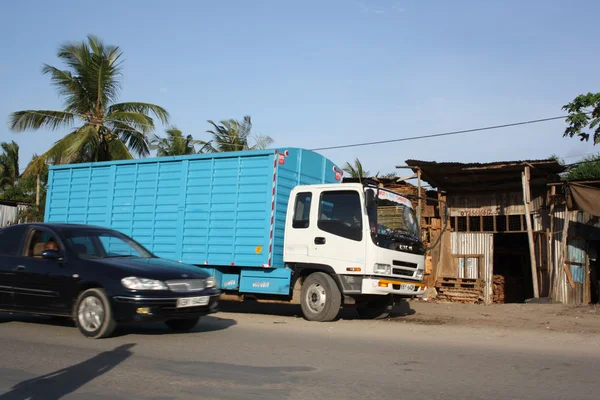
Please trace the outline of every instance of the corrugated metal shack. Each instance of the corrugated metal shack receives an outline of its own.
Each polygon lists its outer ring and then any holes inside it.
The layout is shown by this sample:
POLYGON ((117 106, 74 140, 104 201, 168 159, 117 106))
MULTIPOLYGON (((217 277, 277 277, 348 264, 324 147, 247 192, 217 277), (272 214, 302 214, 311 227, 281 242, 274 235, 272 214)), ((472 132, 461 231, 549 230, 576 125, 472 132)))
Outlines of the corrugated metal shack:
POLYGON ((12 201, 0 200, 0 228, 17 223, 19 217, 19 213, 24 210, 27 206, 26 204, 12 201))
MULTIPOLYGON (((548 184, 558 180, 558 174, 565 170, 557 161, 551 159, 484 163, 440 163, 407 159, 406 164, 426 182, 437 189, 439 199, 448 202, 448 219, 443 218, 444 208, 435 207, 435 216, 431 219, 440 221, 423 225, 430 230, 437 228, 444 233, 439 247, 431 251, 432 269, 428 284, 436 287, 439 300, 489 304, 496 303, 523 302, 528 298, 552 296, 561 301, 553 289, 560 278, 551 267, 551 259, 557 255, 551 249, 561 226, 555 222, 551 227, 550 207, 555 214, 559 210, 552 203, 548 184)), ((573 257, 579 259, 580 255, 573 252, 573 257)))

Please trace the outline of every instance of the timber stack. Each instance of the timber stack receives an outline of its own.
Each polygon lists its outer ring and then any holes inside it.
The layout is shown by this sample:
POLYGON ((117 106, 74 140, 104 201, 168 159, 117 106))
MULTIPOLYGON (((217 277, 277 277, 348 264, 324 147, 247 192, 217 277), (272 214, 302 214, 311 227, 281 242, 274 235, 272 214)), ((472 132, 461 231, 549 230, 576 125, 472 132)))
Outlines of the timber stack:
POLYGON ((503 304, 505 301, 505 279, 503 275, 493 275, 492 286, 492 302, 495 304, 503 304))

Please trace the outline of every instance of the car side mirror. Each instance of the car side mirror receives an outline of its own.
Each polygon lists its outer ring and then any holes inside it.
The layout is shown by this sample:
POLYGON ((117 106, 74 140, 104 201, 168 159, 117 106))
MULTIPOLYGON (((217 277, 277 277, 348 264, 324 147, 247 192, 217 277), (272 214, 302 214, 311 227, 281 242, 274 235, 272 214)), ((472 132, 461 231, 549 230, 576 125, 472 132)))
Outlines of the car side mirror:
POLYGON ((42 258, 55 261, 60 259, 60 252, 55 250, 44 250, 42 254, 42 258))
POLYGON ((366 190, 365 194, 366 206, 368 208, 370 208, 374 206, 375 200, 374 192, 371 190, 366 190))

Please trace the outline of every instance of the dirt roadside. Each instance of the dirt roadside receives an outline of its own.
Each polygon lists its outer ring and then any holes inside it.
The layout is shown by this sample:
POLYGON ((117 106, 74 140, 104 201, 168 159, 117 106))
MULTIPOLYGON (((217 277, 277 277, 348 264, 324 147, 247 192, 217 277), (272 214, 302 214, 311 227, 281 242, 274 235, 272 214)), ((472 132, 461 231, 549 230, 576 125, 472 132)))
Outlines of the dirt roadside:
POLYGON ((574 306, 559 304, 505 304, 495 305, 443 304, 412 301, 408 303, 409 308, 405 305, 393 313, 389 321, 399 323, 410 323, 426 325, 457 325, 477 327, 492 327, 514 330, 538 330, 571 333, 579 333, 596 334, 600 333, 600 305, 574 306))
MULTIPOLYGON (((397 304, 389 318, 379 321, 385 323, 400 323, 439 326, 457 326, 477 328, 489 327, 507 330, 519 330, 589 334, 600 334, 600 306, 569 306, 561 304, 528 304, 474 305, 452 303, 448 304, 431 303, 418 301, 411 301, 397 304)), ((280 304, 258 303, 254 301, 247 301, 240 303, 225 301, 220 304, 221 313, 239 313, 246 314, 251 320, 256 316, 269 316, 277 318, 288 317, 302 320, 302 314, 299 306, 286 304, 280 304)), ((360 320, 354 309, 343 309, 340 313, 341 320, 360 320)))

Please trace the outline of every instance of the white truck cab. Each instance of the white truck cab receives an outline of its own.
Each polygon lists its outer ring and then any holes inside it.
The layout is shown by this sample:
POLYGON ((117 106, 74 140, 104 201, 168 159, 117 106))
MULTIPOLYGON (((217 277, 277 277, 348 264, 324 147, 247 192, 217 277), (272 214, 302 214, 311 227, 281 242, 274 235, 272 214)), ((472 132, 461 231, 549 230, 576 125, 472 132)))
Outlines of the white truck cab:
POLYGON ((305 315, 313 316, 313 320, 332 320, 339 313, 338 296, 344 304, 354 302, 360 315, 372 318, 388 314, 395 297, 411 297, 422 296, 426 288, 423 282, 425 249, 420 237, 420 229, 415 211, 409 199, 398 194, 373 185, 356 183, 297 186, 292 190, 288 206, 284 243, 284 261, 293 271, 297 278, 296 285, 301 285, 300 301, 305 315))

